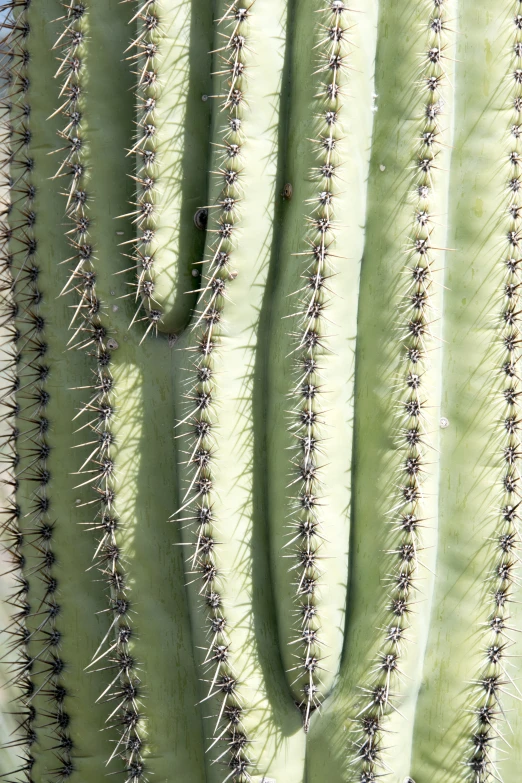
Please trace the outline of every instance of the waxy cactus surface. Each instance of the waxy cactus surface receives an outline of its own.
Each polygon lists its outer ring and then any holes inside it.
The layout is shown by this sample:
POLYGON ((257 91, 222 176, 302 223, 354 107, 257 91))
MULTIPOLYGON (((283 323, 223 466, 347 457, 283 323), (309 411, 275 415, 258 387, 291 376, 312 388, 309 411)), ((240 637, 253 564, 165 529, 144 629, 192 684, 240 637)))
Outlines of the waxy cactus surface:
POLYGON ((2 455, 6 500, 2 518, 8 618, 2 641, 6 694, 13 695, 3 719, 0 780, 17 783, 144 783, 520 783, 522 772, 522 591, 520 576, 522 509, 522 0, 3 0, 2 14, 2 191, 0 223, 2 455))

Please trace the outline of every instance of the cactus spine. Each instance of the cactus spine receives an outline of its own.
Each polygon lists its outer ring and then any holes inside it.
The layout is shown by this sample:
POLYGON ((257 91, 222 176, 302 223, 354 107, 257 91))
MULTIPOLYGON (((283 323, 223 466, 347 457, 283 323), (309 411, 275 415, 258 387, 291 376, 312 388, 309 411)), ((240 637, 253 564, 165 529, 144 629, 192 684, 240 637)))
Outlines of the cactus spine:
POLYGON ((6 196, 2 201, 2 455, 7 490, 2 533, 12 590, 3 651, 19 729, 4 739, 1 776, 14 783, 98 782, 106 773, 125 783, 179 780, 189 783, 376 783, 381 777, 395 783, 516 783, 522 763, 518 585, 520 464, 519 417, 520 150, 522 7, 516 0, 391 0, 387 3, 334 0, 125 0, 4 0, 2 59, 6 196))

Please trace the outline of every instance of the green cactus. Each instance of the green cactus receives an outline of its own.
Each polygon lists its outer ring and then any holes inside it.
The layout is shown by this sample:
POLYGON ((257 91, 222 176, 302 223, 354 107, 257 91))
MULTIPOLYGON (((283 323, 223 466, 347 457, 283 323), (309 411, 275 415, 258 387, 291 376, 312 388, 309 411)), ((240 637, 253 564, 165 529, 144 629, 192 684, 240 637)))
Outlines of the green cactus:
POLYGON ((521 600, 519 580, 522 461, 519 370, 522 245, 522 1, 512 0, 139 0, 3 0, 2 195, 0 229, 2 298, 2 452, 6 498, 3 521, 9 618, 3 639, 5 693, 17 695, 4 711, 0 779, 17 783, 97 783, 107 774, 124 783, 427 783, 518 783, 522 767, 521 600))

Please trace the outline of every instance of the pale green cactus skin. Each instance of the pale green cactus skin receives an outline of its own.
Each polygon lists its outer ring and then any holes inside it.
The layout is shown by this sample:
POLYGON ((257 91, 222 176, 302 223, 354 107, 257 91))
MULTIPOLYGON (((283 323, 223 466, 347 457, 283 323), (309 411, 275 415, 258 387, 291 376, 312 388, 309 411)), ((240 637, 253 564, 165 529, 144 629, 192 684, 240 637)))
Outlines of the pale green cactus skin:
POLYGON ((520 536, 520 294, 522 259, 522 4, 517 0, 258 0, 242 3, 231 0, 6 0, 2 54, 4 99, 2 228, 2 450, 7 495, 3 529, 11 592, 3 644, 6 691, 17 693, 2 726, 1 780, 31 783, 97 783, 109 774, 122 783, 441 783, 519 783, 522 763, 520 536))

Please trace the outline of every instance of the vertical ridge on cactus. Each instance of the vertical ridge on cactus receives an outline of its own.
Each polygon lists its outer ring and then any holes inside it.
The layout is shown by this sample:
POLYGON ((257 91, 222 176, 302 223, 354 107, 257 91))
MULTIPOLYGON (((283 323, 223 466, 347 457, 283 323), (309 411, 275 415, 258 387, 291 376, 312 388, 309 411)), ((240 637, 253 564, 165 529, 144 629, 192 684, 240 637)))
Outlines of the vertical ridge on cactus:
POLYGON ((23 212, 32 213, 31 229, 24 227, 4 245, 4 262, 12 272, 12 292, 20 310, 20 327, 15 322, 13 346, 20 357, 18 362, 21 396, 14 411, 20 457, 11 477, 16 486, 23 573, 14 603, 23 605, 23 627, 17 622, 12 629, 28 638, 18 676, 22 702, 20 710, 22 727, 26 740, 25 758, 19 754, 30 778, 37 779, 44 774, 55 781, 86 767, 76 757, 95 755, 102 715, 95 704, 96 694, 90 683, 79 678, 86 663, 75 660, 75 645, 84 645, 96 625, 95 612, 102 608, 90 574, 84 573, 90 561, 77 524, 70 524, 76 496, 73 477, 62 467, 70 458, 72 420, 78 401, 77 394, 68 390, 70 373, 75 374, 79 367, 76 357, 65 367, 61 359, 66 345, 56 337, 65 330, 70 316, 65 309, 57 313, 53 302, 61 287, 62 275, 56 264, 67 252, 63 236, 61 204, 53 184, 53 199, 43 197, 56 165, 47 153, 53 148, 56 129, 53 122, 47 122, 55 92, 53 74, 56 69, 54 57, 48 57, 53 43, 50 25, 59 8, 48 8, 46 13, 28 4, 16 6, 14 51, 25 52, 24 92, 12 91, 13 117, 22 108, 28 146, 20 150, 19 165, 12 160, 10 173, 12 192, 19 191, 13 201, 10 220, 17 226, 23 212), (81 611, 69 586, 81 562, 79 584, 86 593, 81 611), (30 31, 45 26, 45 35, 33 45, 30 31), (84 713, 86 718, 81 729, 77 718, 84 713), (57 227, 49 232, 42 231, 44 225, 57 227), (71 686, 76 677, 77 682, 71 699, 71 686), (76 552, 73 558, 67 554, 72 546, 76 552), (41 127, 40 142, 36 132, 41 127))
POLYGON ((445 413, 451 423, 441 458, 441 540, 448 542, 439 555, 443 576, 437 584, 426 668, 426 690, 420 695, 419 708, 432 729, 429 738, 423 725, 416 727, 412 774, 442 781, 445 770, 454 766, 469 780, 511 779, 520 758, 520 723, 516 706, 520 699, 515 653, 521 617, 517 603, 518 577, 510 562, 510 540, 518 547, 518 490, 512 491, 511 468, 507 463, 505 450, 513 443, 509 431, 518 418, 516 401, 511 405, 503 392, 518 385, 517 347, 509 337, 517 330, 504 320, 504 312, 509 311, 509 286, 517 281, 519 252, 510 235, 518 222, 509 209, 517 206, 517 167, 511 163, 511 154, 517 151, 516 127, 520 120, 520 93, 516 80, 518 34, 515 21, 521 5, 507 1, 491 19, 484 8, 479 9, 479 30, 468 35, 468 67, 462 74, 461 91, 464 96, 472 83, 487 73, 486 88, 470 114, 461 107, 456 118, 450 243, 469 264, 459 268, 456 255, 448 259, 447 278, 446 345, 443 366, 445 413), (452 712, 437 692, 440 675, 432 666, 441 646, 452 665, 444 675, 452 712), (495 42, 496 56, 493 67, 477 47, 479 36, 495 42), (455 740, 446 744, 443 761, 436 745, 442 724, 455 740), (477 157, 485 162, 471 179, 463 173, 477 157), (462 467, 463 446, 455 440, 458 431, 466 431, 466 471, 462 467), (490 196, 478 211, 474 210, 485 186, 490 196), (481 117, 481 124, 474 128, 471 114, 481 117), (460 306, 458 321, 454 317, 456 296, 460 306), (496 654, 494 646, 512 645, 496 654), (460 567, 455 560, 456 551, 462 560, 460 567))
POLYGON ((392 712, 400 726, 398 699, 406 677, 407 647, 418 634, 412 614, 418 611, 424 546, 423 527, 433 521, 436 501, 427 502, 428 476, 437 466, 436 452, 432 437, 434 418, 439 407, 438 390, 433 381, 433 356, 438 336, 436 314, 442 299, 434 295, 436 262, 441 257, 434 220, 442 199, 437 198, 442 149, 448 134, 442 124, 449 122, 446 113, 449 72, 446 5, 436 1, 419 9, 418 14, 427 31, 419 42, 425 49, 417 53, 421 68, 411 76, 420 94, 415 144, 411 152, 412 183, 408 183, 413 209, 403 240, 403 275, 395 283, 399 307, 395 337, 399 346, 393 366, 395 382, 391 388, 395 420, 390 435, 395 442, 395 452, 390 460, 393 472, 389 480, 389 507, 385 512, 383 521, 392 527, 386 574, 387 587, 382 623, 381 640, 377 641, 373 666, 358 685, 363 696, 355 706, 353 762, 361 781, 373 779, 387 767, 386 755, 393 747, 388 718, 392 712))
POLYGON ((9 163, 11 186, 21 193, 9 214, 9 256, 4 259, 12 277, 11 297, 6 306, 11 309, 16 374, 6 392, 8 396, 18 392, 13 410, 15 439, 12 466, 12 485, 17 494, 17 528, 8 530, 14 537, 9 550, 15 565, 22 569, 20 591, 16 594, 25 622, 11 625, 12 654, 20 656, 12 663, 14 682, 24 695, 23 740, 20 769, 32 776, 38 769, 38 759, 34 751, 35 743, 48 751, 55 744, 53 775, 67 775, 74 768, 66 671, 67 665, 63 652, 62 605, 57 571, 59 562, 57 543, 59 520, 55 519, 52 479, 51 443, 48 438, 54 410, 48 382, 52 380, 52 366, 49 361, 45 279, 38 261, 38 212, 36 193, 38 158, 34 159, 33 117, 38 111, 38 96, 34 93, 33 62, 26 45, 32 20, 27 3, 18 7, 13 17, 13 43, 8 55, 11 61, 8 96, 13 105, 9 130, 11 151, 9 163))
POLYGON ((1 739, 0 778, 13 783, 98 783, 106 774, 123 783, 432 783, 518 783, 522 766, 520 547, 520 151, 522 100, 522 5, 520 0, 351 0, 4 0, 1 5, 2 174, 8 193, 0 203, 1 370, 2 554, 12 587, 1 655, 18 728, 1 739))
POLYGON ((350 19, 348 9, 342 4, 325 9, 318 42, 315 46, 319 87, 315 109, 316 138, 312 141, 316 160, 310 174, 312 180, 317 180, 316 193, 304 202, 308 206, 306 247, 299 254, 304 262, 302 278, 304 282, 296 293, 299 298, 294 316, 293 346, 287 359, 295 363, 297 380, 289 396, 292 406, 291 436, 297 440, 297 455, 293 454, 288 486, 292 497, 292 512, 289 541, 285 543, 286 558, 296 561, 288 570, 293 579, 297 607, 294 637, 291 642, 294 661, 289 669, 292 679, 291 685, 303 715, 304 730, 308 731, 312 712, 319 707, 323 697, 321 684, 325 650, 321 632, 322 617, 320 592, 323 580, 328 580, 327 563, 323 568, 321 507, 326 502, 322 496, 324 448, 323 396, 328 392, 328 382, 322 359, 329 350, 328 332, 332 327, 329 311, 330 299, 335 293, 333 256, 338 260, 336 206, 342 167, 342 154, 337 150, 342 136, 343 100, 349 67, 349 42, 350 19))
POLYGON ((70 221, 67 233, 74 256, 66 260, 73 266, 63 294, 73 287, 77 295, 70 326, 72 333, 67 346, 87 352, 94 366, 92 383, 82 388, 88 393, 76 417, 81 440, 76 447, 82 449, 81 465, 75 472, 79 477, 74 489, 89 488, 89 499, 78 505, 92 515, 90 530, 95 529, 97 537, 94 562, 107 586, 109 606, 103 613, 109 617, 108 629, 96 649, 91 665, 109 673, 109 681, 96 700, 109 705, 110 710, 105 723, 120 733, 108 760, 121 756, 132 780, 145 771, 142 753, 144 743, 142 685, 132 651, 132 639, 137 629, 132 617, 133 603, 129 595, 129 576, 121 546, 121 530, 126 520, 121 518, 116 480, 118 464, 115 460, 115 435, 113 423, 116 414, 115 401, 117 390, 112 369, 112 352, 117 343, 110 335, 104 311, 105 302, 100 296, 97 280, 104 259, 97 242, 98 225, 93 217, 97 171, 90 149, 90 95, 86 78, 93 36, 89 34, 93 8, 90 3, 67 4, 55 47, 64 49, 56 76, 63 78, 58 100, 67 99, 59 109, 67 124, 60 134, 65 142, 65 155, 54 177, 65 177, 66 217, 70 221))
POLYGON ((438 498, 438 435, 441 353, 442 271, 447 246, 445 216, 447 212, 455 73, 452 64, 453 30, 444 32, 447 56, 446 85, 437 80, 435 91, 431 87, 436 67, 427 54, 438 41, 431 23, 434 17, 452 18, 453 5, 403 4, 380 9, 375 80, 376 103, 357 332, 355 423, 350 577, 346 644, 341 665, 340 681, 329 702, 322 721, 313 725, 309 752, 311 779, 320 779, 324 742, 330 749, 326 773, 339 780, 348 766, 351 780, 372 781, 389 774, 392 779, 403 780, 410 774, 410 759, 418 693, 423 677, 423 659, 429 625, 437 540, 438 498), (437 172, 421 161, 432 159, 438 145, 437 172), (444 115, 430 108, 444 97, 444 115), (425 134, 438 132, 435 150, 431 136, 427 145, 425 134), (401 41, 401 60, 397 62, 396 42, 401 41), (341 725, 349 736, 343 744, 341 725), (344 753, 335 750, 342 743, 344 753))
MULTIPOLYGON (((504 713, 503 705, 498 703, 498 694, 495 690, 497 679, 506 678, 508 694, 515 696, 519 691, 507 670, 510 656, 509 649, 513 645, 512 636, 516 629, 509 608, 517 582, 516 572, 517 550, 520 543, 515 495, 514 479, 518 478, 520 461, 517 406, 519 379, 515 368, 518 358, 518 320, 519 312, 517 307, 519 248, 518 238, 520 211, 518 192, 520 119, 520 112, 516 111, 509 124, 510 148, 506 169, 508 180, 506 254, 500 261, 505 264, 506 276, 503 288, 504 299, 499 316, 500 342, 506 355, 499 370, 505 377, 501 400, 507 408, 502 422, 504 440, 501 446, 502 474, 500 522, 495 533, 495 554, 493 562, 493 584, 490 598, 491 606, 485 631, 485 661, 478 678, 482 699, 476 707, 478 725, 472 736, 473 747, 468 763, 471 769, 485 762, 487 775, 498 767, 491 761, 489 748, 502 730, 484 718, 497 711, 504 713)), ((512 92, 508 111, 512 115, 520 95, 520 65, 522 54, 521 38, 522 18, 517 12, 513 18, 511 56, 514 69, 512 73, 512 92)))
POLYGON ((180 342, 181 370, 177 384, 178 399, 186 399, 175 434, 181 466, 179 490, 182 541, 187 547, 189 594, 196 646, 202 648, 201 681, 209 764, 209 780, 252 779, 269 768, 274 776, 285 774, 300 779, 305 745, 294 729, 299 720, 292 702, 285 704, 282 695, 268 699, 273 685, 267 679, 254 616, 245 613, 245 606, 254 599, 253 542, 256 536, 253 502, 253 410, 251 402, 262 293, 267 271, 276 195, 278 93, 284 64, 287 7, 278 2, 251 5, 223 3, 217 9, 213 98, 215 102, 212 135, 213 149, 206 248, 198 300, 189 329, 180 342), (262 71, 264 61, 271 62, 270 75, 262 71))
POLYGON ((130 218, 136 227, 135 236, 123 242, 123 246, 132 249, 129 255, 137 272, 129 296, 135 296, 137 306, 131 322, 141 321, 147 327, 145 332, 158 329, 168 333, 177 333, 186 326, 194 300, 186 292, 192 287, 191 272, 194 256, 202 252, 204 235, 193 230, 193 218, 205 189, 208 164, 208 139, 209 105, 201 100, 201 92, 208 88, 210 55, 205 56, 211 45, 211 10, 193 2, 137 2, 126 0, 132 9, 130 20, 131 41, 125 57, 136 81, 136 120, 135 137, 127 154, 137 159, 136 171, 131 176, 136 186, 136 195, 131 203, 132 211, 121 217, 130 218), (201 47, 197 63, 190 62, 190 51, 193 46, 201 47))
MULTIPOLYGON (((499 766, 505 741, 505 730, 503 726, 505 693, 513 689, 519 694, 519 690, 512 678, 509 668, 510 648, 514 645, 513 634, 516 630, 511 624, 510 607, 516 582, 517 549, 520 542, 517 524, 516 490, 519 477, 520 456, 518 438, 518 409, 519 381, 517 369, 518 351, 518 322, 517 291, 520 207, 518 193, 519 150, 517 141, 521 131, 517 121, 510 117, 509 133, 511 146, 505 167, 507 178, 507 204, 502 211, 506 212, 506 249, 502 248, 500 262, 505 268, 505 277, 496 327, 494 351, 498 353, 499 367, 492 379, 492 392, 502 406, 501 435, 494 438, 494 452, 500 453, 499 500, 495 515, 497 519, 493 540, 489 544, 491 563, 488 576, 491 583, 482 625, 482 663, 473 680, 475 693, 472 708, 474 722, 464 763, 478 779, 499 776, 499 766), (502 378, 501 389, 497 389, 498 375, 502 378)), ((522 18, 518 14, 513 18, 512 63, 517 66, 522 55, 522 44, 520 37, 522 18)), ((519 95, 520 77, 516 67, 512 73, 512 85, 508 111, 512 116, 513 102, 519 95)))
POLYGON ((216 210, 209 222, 210 239, 198 294, 198 301, 190 329, 194 338, 187 347, 192 367, 187 379, 187 413, 177 426, 187 428, 189 432, 182 438, 181 463, 187 470, 186 486, 181 488, 182 504, 177 514, 194 528, 190 552, 188 559, 190 582, 196 584, 209 642, 202 661, 204 691, 202 705, 210 701, 216 714, 211 718, 214 725, 208 738, 209 749, 216 749, 215 762, 229 768, 232 776, 251 777, 253 745, 245 724, 250 701, 244 692, 244 676, 239 667, 234 646, 235 628, 228 612, 225 583, 227 578, 219 559, 220 551, 227 545, 219 538, 220 516, 216 508, 219 495, 215 463, 219 459, 220 433, 216 433, 218 415, 216 411, 223 385, 216 378, 216 372, 226 373, 226 338, 223 333, 225 321, 233 304, 231 264, 236 264, 244 172, 248 168, 246 142, 248 135, 248 79, 251 62, 248 53, 251 43, 250 31, 255 22, 250 7, 239 9, 222 5, 216 24, 216 42, 223 38, 217 69, 214 73, 220 110, 215 122, 220 153, 216 204, 208 208, 216 210))

